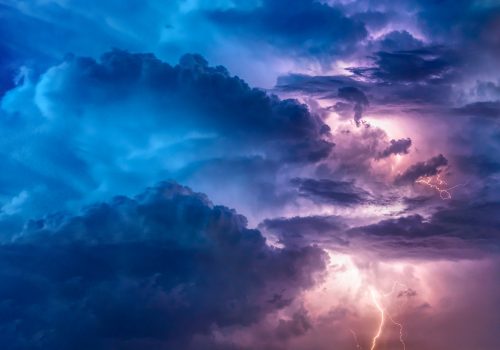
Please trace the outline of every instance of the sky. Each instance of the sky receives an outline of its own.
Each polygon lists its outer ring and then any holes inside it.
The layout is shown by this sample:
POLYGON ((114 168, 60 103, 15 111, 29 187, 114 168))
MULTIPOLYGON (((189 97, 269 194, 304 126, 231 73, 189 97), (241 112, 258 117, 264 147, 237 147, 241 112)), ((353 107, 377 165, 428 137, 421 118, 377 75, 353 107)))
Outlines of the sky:
POLYGON ((495 0, 163 0, 0 0, 0 343, 5 350, 75 349, 298 350, 500 350, 500 70, 500 3, 495 0))

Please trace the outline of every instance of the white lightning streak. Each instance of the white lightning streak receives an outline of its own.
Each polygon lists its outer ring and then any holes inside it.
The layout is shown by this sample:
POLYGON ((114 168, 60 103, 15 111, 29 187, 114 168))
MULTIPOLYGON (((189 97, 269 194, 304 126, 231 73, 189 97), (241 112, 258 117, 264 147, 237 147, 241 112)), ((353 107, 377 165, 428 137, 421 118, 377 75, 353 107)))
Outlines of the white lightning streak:
MULTIPOLYGON (((386 311, 379 299, 380 297, 380 293, 372 287, 370 291, 371 298, 374 305, 380 313, 380 321, 378 329, 375 335, 372 339, 372 344, 370 350, 375 350, 377 343, 378 339, 381 337, 386 317, 387 316, 391 322, 399 328, 399 340, 402 345, 403 350, 406 350, 406 344, 404 340, 404 328, 402 324, 394 320, 392 316, 388 313, 386 311)), ((396 285, 400 284, 400 285, 404 286, 402 283, 395 282, 390 292, 381 295, 384 297, 391 295, 395 290, 396 285)))
POLYGON ((404 336, 403 332, 404 332, 402 324, 395 321, 389 313, 388 316, 389 318, 393 324, 399 327, 399 338, 401 345, 402 343, 403 349, 404 350, 406 350, 406 345, 404 340, 404 336))
POLYGON ((435 190, 439 193, 441 200, 447 200, 453 198, 450 191, 458 187, 463 186, 467 186, 468 182, 456 185, 451 187, 447 187, 447 182, 441 178, 440 173, 436 177, 424 176, 419 178, 414 182, 425 185, 435 190))
POLYGON ((377 332, 373 338, 372 341, 372 345, 370 349, 371 350, 375 350, 377 343, 377 341, 380 337, 382 333, 383 328, 385 321, 385 311, 384 309, 379 302, 378 297, 378 292, 374 291, 376 290, 372 288, 370 288, 370 292, 372 300, 375 306, 378 310, 380 314, 380 323, 377 332))

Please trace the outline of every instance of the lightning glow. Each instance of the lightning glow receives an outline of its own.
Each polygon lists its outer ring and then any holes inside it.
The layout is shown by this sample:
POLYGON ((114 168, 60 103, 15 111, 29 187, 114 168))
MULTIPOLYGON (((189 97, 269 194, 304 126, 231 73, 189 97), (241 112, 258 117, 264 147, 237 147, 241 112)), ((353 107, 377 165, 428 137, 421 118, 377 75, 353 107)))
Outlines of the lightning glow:
POLYGON ((376 307, 380 314, 380 321, 378 329, 375 335, 372 340, 372 344, 370 350, 375 350, 377 343, 377 341, 380 337, 382 333, 385 322, 385 311, 379 301, 379 294, 374 288, 370 288, 370 293, 372 301, 375 307, 376 307))
POLYGON ((452 195, 450 191, 458 187, 467 185, 465 183, 456 185, 451 187, 447 187, 447 182, 441 178, 441 174, 434 176, 424 176, 417 179, 414 183, 422 184, 431 188, 435 190, 439 193, 441 200, 447 200, 452 198, 452 195))
MULTIPOLYGON (((375 350, 376 348, 378 339, 382 336, 383 329, 387 318, 395 325, 399 328, 399 340, 402 345, 403 350, 406 350, 406 344, 404 340, 404 328, 402 323, 395 321, 392 316, 388 313, 383 305, 380 300, 380 294, 375 288, 371 287, 370 292, 372 302, 380 314, 380 321, 379 326, 376 333, 372 339, 371 346, 370 350, 375 350)), ((397 284, 400 284, 396 282, 393 286, 390 292, 382 295, 384 297, 391 295, 394 291, 397 284)))
POLYGON ((395 321, 389 313, 388 316, 391 322, 399 328, 399 340, 403 347, 403 350, 406 350, 406 344, 404 340, 404 329, 402 324, 398 322, 395 321))
MULTIPOLYGON (((403 323, 396 322, 393 318, 388 312, 387 315, 392 323, 398 327, 399 329, 399 340, 403 347, 403 350, 406 350, 406 344, 404 340, 404 328, 402 324, 403 323)), ((384 294, 384 298, 393 294, 397 285, 401 285, 402 287, 407 289, 408 287, 405 285, 399 282, 395 282, 392 287, 391 291, 386 294, 384 294)))

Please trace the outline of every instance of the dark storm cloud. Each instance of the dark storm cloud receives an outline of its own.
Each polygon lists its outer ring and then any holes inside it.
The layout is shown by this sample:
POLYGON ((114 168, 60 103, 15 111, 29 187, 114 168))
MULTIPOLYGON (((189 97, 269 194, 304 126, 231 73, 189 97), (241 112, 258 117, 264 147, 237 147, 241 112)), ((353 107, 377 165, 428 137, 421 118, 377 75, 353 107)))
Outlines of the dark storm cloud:
MULTIPOLYGON (((277 172, 276 165, 313 163, 326 158, 333 148, 328 127, 304 105, 292 99, 282 100, 261 90, 252 88, 241 79, 230 75, 223 66, 212 67, 199 55, 184 55, 178 64, 173 66, 158 59, 153 54, 134 54, 118 49, 103 54, 100 60, 69 55, 62 64, 53 67, 39 77, 27 79, 5 96, 2 106, 5 117, 0 122, 6 126, 1 132, 4 154, 0 156, 0 161, 6 169, 23 175, 4 184, 0 175, 0 184, 13 196, 23 190, 39 193, 38 197, 49 198, 42 193, 49 189, 51 197, 60 192, 61 200, 27 206, 31 208, 38 207, 37 215, 48 208, 57 209, 67 201, 85 197, 93 189, 100 188, 112 193, 131 193, 148 184, 162 179, 166 176, 183 176, 201 162, 236 159, 253 161, 257 154, 277 172), (26 152, 16 153, 18 140, 22 140, 26 152)), ((225 167, 233 183, 244 177, 237 168, 225 167)), ((210 177, 204 177, 203 183, 210 182, 210 177)), ((260 166, 264 173, 269 173, 264 166, 260 166)), ((268 179, 276 178, 274 173, 268 179)))
POLYGON ((344 236, 349 243, 351 247, 357 247, 371 253, 391 259, 412 258, 425 260, 430 259, 480 259, 490 254, 498 254, 500 250, 500 238, 494 226, 480 224, 478 233, 475 227, 467 225, 462 227, 458 225, 451 225, 439 220, 437 216, 425 219, 418 215, 411 215, 382 221, 371 225, 357 227, 347 230, 344 236))
POLYGON ((373 57, 375 67, 354 67, 348 69, 353 73, 359 76, 382 81, 395 82, 438 82, 449 79, 452 74, 456 59, 454 54, 438 47, 439 48, 425 48, 412 50, 389 52, 377 52, 373 57))
MULTIPOLYGON (((260 90, 251 88, 242 80, 229 74, 223 66, 210 67, 205 59, 198 55, 184 55, 177 66, 173 66, 161 61, 151 54, 134 54, 119 50, 115 50, 102 55, 100 61, 81 57, 70 57, 52 74, 48 73, 46 90, 44 94, 48 104, 53 108, 47 113, 69 112, 73 117, 81 114, 83 110, 97 105, 125 103, 127 99, 145 98, 150 100, 150 106, 163 108, 164 116, 152 115, 150 121, 144 126, 164 127, 175 118, 174 110, 188 112, 180 122, 180 126, 227 133, 239 137, 240 128, 245 128, 245 135, 257 138, 269 136, 279 139, 296 139, 307 140, 319 136, 323 123, 308 112, 307 107, 293 100, 281 100, 260 90), (60 84, 50 84, 59 78, 60 84), (211 116, 205 119, 201 113, 211 116)), ((121 122, 116 115, 110 115, 117 123, 121 122)), ((62 114, 48 117, 64 117, 62 114)), ((125 116, 130 119, 136 116, 125 116)))
MULTIPOLYGON (((299 247, 312 242, 340 250, 347 249, 353 250, 360 249, 367 249, 372 253, 395 258, 411 257, 419 259, 466 258, 478 258, 488 252, 497 254, 500 250, 500 232, 498 228, 500 220, 495 213, 500 209, 500 203, 493 201, 487 201, 476 203, 461 201, 455 201, 445 208, 441 207, 434 213, 426 218, 419 214, 396 216, 363 226, 356 226, 356 221, 349 221, 339 216, 318 216, 266 219, 259 226, 266 234, 276 237, 282 244, 299 247)), ((418 197, 404 203, 414 205, 412 209, 420 209, 431 199, 427 197, 418 197)))
POLYGON ((353 110, 354 112, 354 120, 357 126, 359 126, 362 118, 364 110, 369 104, 369 102, 365 94, 358 88, 349 86, 350 87, 345 87, 339 88, 338 93, 338 97, 342 99, 350 102, 354 104, 353 110))
MULTIPOLYGON (((292 74, 278 78, 277 87, 280 91, 300 91, 313 94, 321 98, 331 99, 337 97, 331 92, 345 88, 355 88, 362 91, 370 99, 372 110, 397 106, 413 111, 434 105, 449 105, 454 97, 454 82, 459 81, 460 75, 464 62, 462 53, 451 46, 437 45, 423 42, 404 30, 388 32, 380 38, 369 43, 367 50, 368 57, 373 61, 372 65, 346 68, 353 75, 323 76, 312 76, 292 74)), ((360 118, 367 101, 359 101, 355 108, 356 119, 360 118)), ((338 102, 334 109, 342 115, 347 113, 345 104, 338 102)))
MULTIPOLYGON (((428 84, 409 84, 405 82, 392 82, 389 84, 383 81, 364 81, 353 79, 357 76, 352 77, 342 76, 312 76, 297 74, 291 74, 284 76, 280 76, 278 80, 277 91, 286 93, 293 92, 307 93, 322 99, 333 100, 338 97, 335 91, 342 87, 354 86, 363 91, 369 100, 372 111, 378 111, 387 112, 394 108, 399 111, 405 110, 411 113, 424 110, 428 113, 434 112, 436 108, 449 108, 453 95, 452 85, 444 82, 428 84)), ((345 115, 350 115, 352 110, 348 103, 342 102, 338 102, 330 109, 336 111, 343 110, 338 114, 345 115)))
POLYGON ((276 237, 278 241, 286 246, 299 247, 313 243, 326 243, 343 246, 349 244, 340 235, 347 227, 341 217, 335 216, 314 216, 300 217, 282 218, 265 219, 258 227, 268 234, 276 237))
POLYGON ((394 154, 395 155, 408 154, 410 146, 411 146, 412 142, 410 138, 404 138, 406 139, 391 140, 389 146, 381 152, 379 154, 377 158, 380 159, 389 157, 389 156, 394 154))
POLYGON ((470 116, 475 117, 492 118, 496 118, 500 117, 500 101, 480 101, 478 102, 474 102, 463 106, 458 108, 452 109, 454 114, 470 116))
POLYGON ((354 228, 349 230, 350 233, 362 233, 371 236, 400 236, 406 238, 417 238, 429 236, 438 236, 446 233, 446 230, 440 226, 432 223, 426 222, 422 216, 418 215, 412 215, 391 219, 383 220, 375 224, 362 227, 354 228))
POLYGON ((441 154, 437 156, 433 157, 426 161, 414 164, 408 168, 402 173, 398 174, 395 179, 395 183, 399 185, 408 184, 412 183, 420 177, 431 176, 438 174, 440 170, 439 168, 446 166, 448 164, 448 160, 441 154))
POLYGON ((358 43, 367 36, 367 32, 362 22, 345 16, 341 10, 324 3, 312 0, 299 0, 291 2, 280 0, 265 0, 257 7, 249 10, 231 9, 220 11, 210 11, 209 15, 213 22, 230 30, 241 37, 249 37, 257 41, 264 40, 275 47, 290 53, 320 58, 341 54, 352 51, 358 43))
MULTIPOLYGON (((115 348, 142 349, 156 343, 159 348, 186 347, 195 334, 209 333, 212 327, 234 327, 250 325, 269 313, 288 305, 301 289, 311 286, 325 265, 323 251, 310 247, 274 249, 268 246, 260 232, 246 227, 246 218, 225 207, 213 205, 205 196, 173 183, 162 183, 133 198, 117 197, 110 202, 92 205, 76 216, 57 214, 31 221, 21 235, 12 242, 1 246, 0 280, 2 284, 1 297, 0 338, 7 349, 104 349, 115 348)), ((283 324, 282 331, 295 329, 293 324, 283 324)))
POLYGON ((476 239, 480 240, 486 245, 491 244, 491 248, 497 250, 500 248, 500 230, 498 229, 500 225, 500 219, 497 214, 500 209, 500 202, 494 200, 492 201, 484 201, 469 203, 464 203, 458 202, 448 208, 438 211, 432 216, 432 221, 440 225, 450 228, 454 234, 465 239, 476 239))
MULTIPOLYGON (((427 109, 427 113, 434 111, 436 107, 449 106, 453 95, 452 85, 444 81, 428 83, 409 84, 403 81, 398 82, 393 81, 389 84, 383 80, 375 81, 360 80, 356 75, 352 76, 313 76, 301 74, 292 74, 278 77, 276 89, 279 92, 300 92, 315 96, 320 99, 333 100, 338 99, 338 90, 345 87, 354 87, 363 92, 369 100, 371 109, 375 111, 389 111, 393 108, 406 110, 410 112, 427 109)), ((353 108, 348 103, 340 101, 330 108, 344 117, 350 116, 353 108)))
POLYGON ((367 202, 371 197, 370 193, 356 186, 353 181, 339 181, 327 179, 299 178, 292 179, 292 184, 297 187, 300 195, 309 199, 315 202, 347 206, 362 204, 367 202))
MULTIPOLYGON (((346 231, 350 234, 363 234, 365 239, 376 241, 376 237, 392 240, 395 248, 398 244, 398 239, 405 239, 399 243, 403 245, 420 244, 423 249, 429 243, 428 238, 445 239, 455 239, 457 247, 465 247, 469 244, 473 247, 478 247, 484 250, 498 252, 500 248, 500 232, 498 228, 500 220, 496 214, 500 207, 500 203, 492 201, 473 203, 462 202, 456 201, 446 208, 439 209, 427 219, 418 214, 388 219, 370 225, 352 228, 346 231)), ((453 249, 453 243, 448 247, 453 249)), ((421 253, 425 255, 425 248, 421 253)), ((429 249, 434 248, 430 245, 429 249)))
MULTIPOLYGON (((315 76, 303 74, 296 74, 293 73, 278 77, 276 85, 276 90, 286 92, 300 91, 319 98, 330 99, 335 99, 340 97, 340 91, 345 88, 352 89, 360 90, 360 101, 365 100, 361 95, 365 93, 361 90, 369 87, 368 84, 356 80, 351 77, 339 75, 335 76, 315 76)), ((366 94, 365 97, 367 99, 366 94)))
POLYGON ((408 50, 415 50, 423 47, 424 43, 411 35, 408 31, 403 30, 401 31, 393 31, 385 35, 380 39, 379 44, 382 51, 389 52, 408 50))

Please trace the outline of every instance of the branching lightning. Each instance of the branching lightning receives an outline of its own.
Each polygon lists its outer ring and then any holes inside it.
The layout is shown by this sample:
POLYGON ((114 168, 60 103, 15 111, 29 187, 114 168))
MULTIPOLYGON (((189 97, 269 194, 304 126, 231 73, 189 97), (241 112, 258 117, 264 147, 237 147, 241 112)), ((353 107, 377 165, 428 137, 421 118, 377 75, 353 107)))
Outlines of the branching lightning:
MULTIPOLYGON (((399 340, 403 347, 403 350, 406 350, 406 344, 404 340, 404 328, 402 324, 403 323, 396 322, 390 314, 388 313, 387 315, 392 323, 398 327, 399 329, 399 340)), ((408 289, 409 288, 405 285, 399 282, 395 282, 392 287, 390 292, 386 294, 384 294, 384 298, 393 294, 397 285, 401 285, 404 288, 408 289)))
MULTIPOLYGON (((382 335, 385 323, 387 318, 396 326, 399 328, 399 340, 402 345, 403 350, 406 350, 406 344, 404 340, 404 328, 402 323, 395 321, 391 315, 387 312, 384 306, 380 300, 381 296, 386 297, 390 295, 395 291, 395 286, 400 283, 395 282, 391 290, 391 291, 385 294, 380 294, 375 288, 371 287, 370 292, 371 299, 373 304, 378 311, 380 315, 380 321, 377 330, 376 334, 373 336, 370 350, 376 350, 378 340, 382 335)), ((355 340, 359 349, 359 344, 355 336, 355 340)), ((353 336, 356 334, 351 330, 353 336)))
POLYGON ((403 350, 406 350, 406 344, 404 340, 404 333, 403 325, 400 323, 395 321, 389 313, 388 316, 392 323, 398 327, 399 329, 399 340, 403 347, 403 350))
POLYGON ((434 176, 423 176, 417 179, 415 183, 423 184, 435 190, 439 193, 441 200, 447 200, 452 198, 452 195, 450 191, 460 186, 464 186, 468 183, 459 184, 451 187, 447 187, 447 182, 441 178, 441 174, 434 176))

